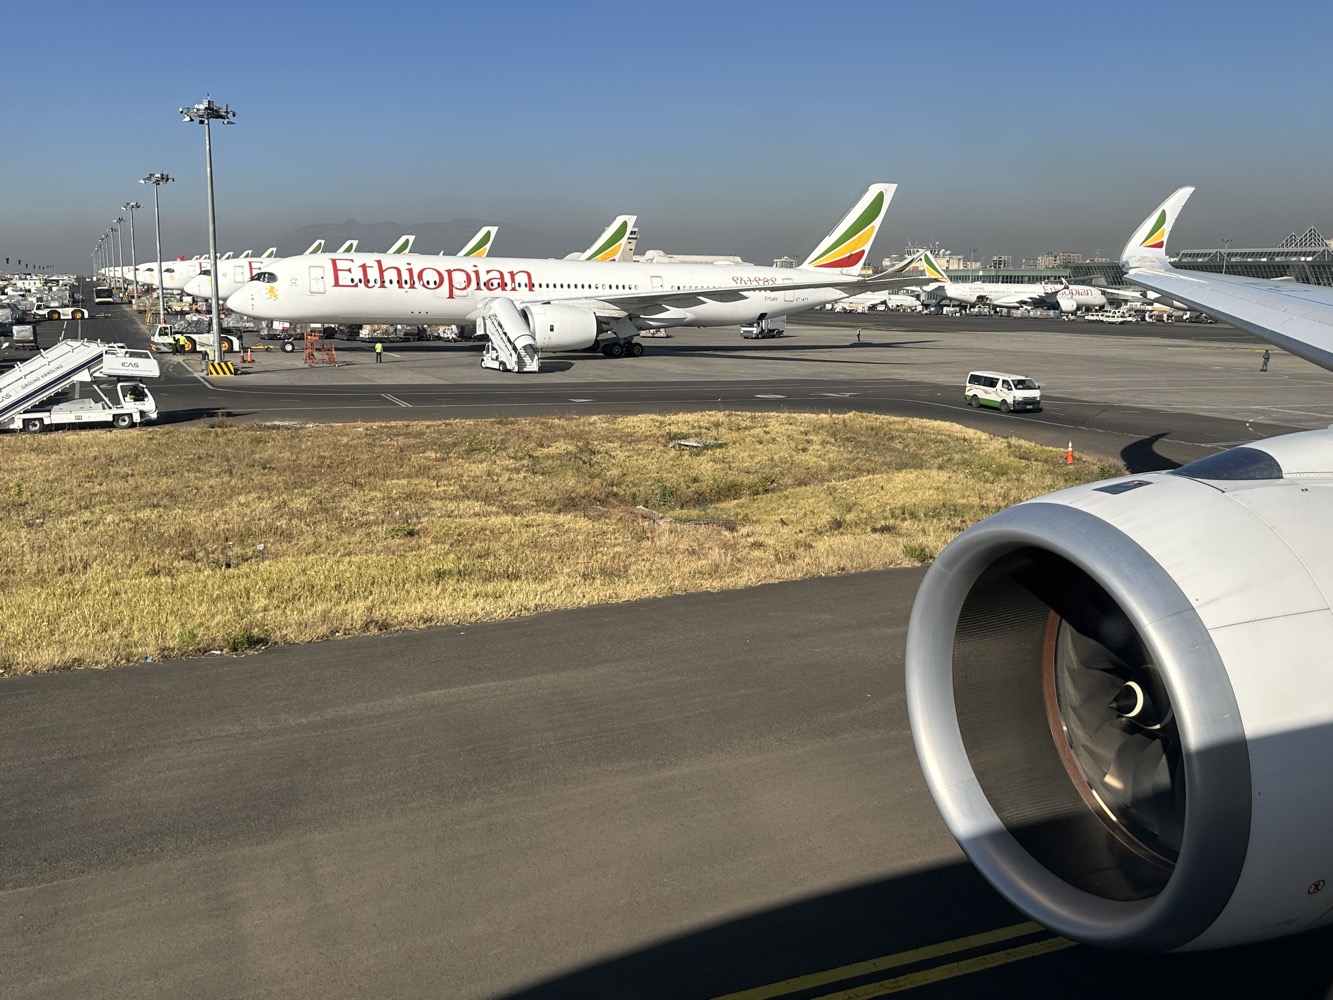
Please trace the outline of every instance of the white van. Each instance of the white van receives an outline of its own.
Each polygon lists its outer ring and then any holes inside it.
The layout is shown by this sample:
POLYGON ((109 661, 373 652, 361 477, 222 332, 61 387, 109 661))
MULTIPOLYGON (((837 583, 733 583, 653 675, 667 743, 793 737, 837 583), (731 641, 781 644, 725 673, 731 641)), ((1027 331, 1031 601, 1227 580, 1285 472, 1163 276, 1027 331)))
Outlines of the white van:
POLYGON ((977 371, 969 373, 965 386, 965 401, 974 408, 983 406, 996 408, 1003 412, 1041 409, 1040 386, 1031 378, 1005 373, 989 371, 977 371))

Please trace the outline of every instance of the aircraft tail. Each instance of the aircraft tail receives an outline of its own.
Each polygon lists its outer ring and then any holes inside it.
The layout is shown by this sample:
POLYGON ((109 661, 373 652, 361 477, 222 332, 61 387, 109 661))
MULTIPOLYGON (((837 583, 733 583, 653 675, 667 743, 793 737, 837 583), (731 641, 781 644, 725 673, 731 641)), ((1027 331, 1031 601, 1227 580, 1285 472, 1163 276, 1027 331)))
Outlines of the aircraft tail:
POLYGON ((303 254, 317 254, 322 253, 325 243, 324 239, 318 239, 312 243, 310 247, 303 254))
POLYGON ((465 243, 463 249, 455 256, 462 257, 487 257, 492 243, 499 226, 484 226, 477 234, 465 243))
POLYGON ((802 264, 802 268, 815 268, 856 273, 866 258, 897 185, 889 183, 878 183, 871 185, 850 211, 829 233, 816 249, 802 264))
POLYGON ((579 258, 583 260, 612 261, 620 259, 637 219, 637 215, 619 215, 598 238, 579 258))
POLYGON ((404 235, 397 240, 386 252, 389 254, 402 254, 409 253, 415 239, 415 235, 404 235))
POLYGON ((1182 207, 1195 190, 1192 185, 1179 188, 1151 213, 1135 231, 1122 251, 1121 264, 1126 269, 1137 267, 1164 269, 1169 267, 1165 247, 1171 230, 1182 207))
POLYGON ((252 255, 251 250, 247 249, 240 254, 238 259, 249 259, 252 255))
POLYGON ((949 283, 951 279, 944 270, 935 260, 929 251, 923 251, 920 256, 920 264, 925 273, 934 280, 943 283, 949 283))
POLYGON ((336 253, 351 253, 355 251, 359 241, 355 239, 344 241, 336 253))
POLYGON ((276 245, 267 249, 261 254, 261 258, 272 258, 276 257, 277 251, 276 245))
POLYGON ((233 256, 233 252, 227 251, 218 259, 223 260, 230 260, 233 256))

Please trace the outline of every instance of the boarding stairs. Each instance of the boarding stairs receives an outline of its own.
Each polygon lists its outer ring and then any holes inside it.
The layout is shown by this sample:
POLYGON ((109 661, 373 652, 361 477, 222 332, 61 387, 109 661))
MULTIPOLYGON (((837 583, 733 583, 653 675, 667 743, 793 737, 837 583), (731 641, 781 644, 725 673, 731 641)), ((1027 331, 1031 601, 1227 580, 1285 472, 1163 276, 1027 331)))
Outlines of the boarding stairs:
POLYGON ((158 377, 160 373, 156 359, 148 352, 127 349, 124 345, 82 340, 64 340, 0 375, 0 423, 32 408, 77 382, 90 382, 99 377, 132 378, 158 377))
POLYGON ((536 372, 540 370, 540 357, 536 338, 523 316, 511 300, 497 297, 484 301, 477 325, 478 334, 486 337, 487 342, 481 362, 482 367, 503 371, 524 372, 536 372))

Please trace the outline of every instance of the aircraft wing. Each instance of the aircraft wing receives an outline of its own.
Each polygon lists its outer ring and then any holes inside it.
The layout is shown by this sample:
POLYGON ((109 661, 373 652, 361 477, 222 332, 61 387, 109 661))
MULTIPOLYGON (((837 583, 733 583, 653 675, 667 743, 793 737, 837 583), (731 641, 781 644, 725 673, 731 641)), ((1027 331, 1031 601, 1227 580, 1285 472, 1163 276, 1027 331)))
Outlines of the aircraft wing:
POLYGON ((1333 288, 1231 275, 1180 271, 1169 265, 1164 247, 1175 219, 1195 188, 1182 186, 1146 218, 1123 249, 1122 263, 1127 281, 1176 300, 1247 331, 1295 355, 1333 371, 1333 288))
POLYGON ((1333 288, 1229 275, 1182 272, 1174 269, 1133 268, 1126 273, 1126 279, 1137 285, 1162 294, 1252 333, 1295 355, 1326 369, 1333 370, 1333 288))

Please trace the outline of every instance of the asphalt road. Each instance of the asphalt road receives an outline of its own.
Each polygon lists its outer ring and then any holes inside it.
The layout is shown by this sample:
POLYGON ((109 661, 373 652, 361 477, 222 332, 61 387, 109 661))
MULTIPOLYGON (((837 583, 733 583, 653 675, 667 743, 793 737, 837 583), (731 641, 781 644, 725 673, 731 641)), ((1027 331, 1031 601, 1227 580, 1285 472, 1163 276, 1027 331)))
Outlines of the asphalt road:
MULTIPOLYGON (((1330 996, 1326 933, 1197 956, 1138 958, 1063 946, 1002 903, 966 863, 936 815, 915 762, 901 691, 903 631, 921 571, 892 571, 558 613, 505 623, 267 650, 261 653, 0 681, 0 995, 7 997, 280 997, 395 996, 651 997, 876 995, 900 986, 930 997, 1040 994, 1155 997, 1261 989, 1288 997, 1330 996)), ((1245 424, 1232 417, 1199 415, 1187 435, 1172 429, 1188 415, 1098 400, 1089 428, 1117 418, 1144 458, 1213 448, 1245 424)), ((719 377, 720 393, 778 396, 777 382, 719 377)), ((170 366, 160 397, 217 391, 170 366)), ((1179 347, 1221 363, 1249 346, 1212 340, 1179 347)), ((1317 386, 1286 393, 1302 414, 1319 412, 1317 386)), ((277 391, 363 391, 295 382, 277 391)), ((391 403, 360 419, 400 417, 391 403)), ((1108 348, 1098 334, 1085 349, 1100 358, 1108 348)), ((284 379, 317 379, 333 372, 301 371, 284 379)), ((623 376, 593 384, 622 393, 623 376)), ((1071 364, 1070 378, 1099 379, 1071 364)))

